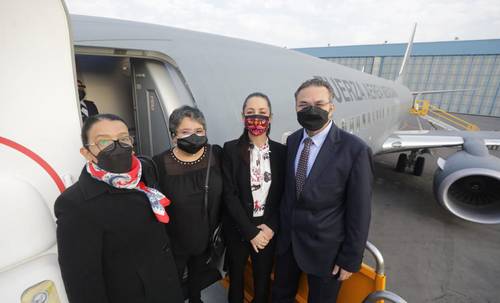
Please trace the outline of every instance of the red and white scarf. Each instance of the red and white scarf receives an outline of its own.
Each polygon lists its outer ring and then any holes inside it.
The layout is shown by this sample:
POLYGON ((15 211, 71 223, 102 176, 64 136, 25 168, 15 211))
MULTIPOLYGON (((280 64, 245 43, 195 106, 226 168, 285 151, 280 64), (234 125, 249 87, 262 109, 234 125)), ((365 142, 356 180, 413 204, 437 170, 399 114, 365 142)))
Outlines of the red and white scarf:
POLYGON ((152 209, 158 221, 165 223, 169 223, 169 217, 164 208, 172 202, 156 189, 148 187, 141 181, 142 167, 140 160, 136 156, 132 156, 132 170, 126 173, 114 173, 108 172, 100 168, 94 162, 87 162, 86 168, 88 173, 95 179, 104 182, 113 187, 123 189, 134 189, 139 191, 145 193, 150 203, 152 209))

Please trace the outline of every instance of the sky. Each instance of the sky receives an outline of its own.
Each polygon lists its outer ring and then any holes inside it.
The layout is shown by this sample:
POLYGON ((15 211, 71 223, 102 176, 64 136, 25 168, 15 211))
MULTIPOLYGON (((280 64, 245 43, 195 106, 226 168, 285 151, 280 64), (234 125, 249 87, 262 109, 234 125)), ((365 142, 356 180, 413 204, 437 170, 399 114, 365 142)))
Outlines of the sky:
POLYGON ((500 1, 496 0, 364 0, 308 0, 275 0, 271 1, 249 0, 76 0, 65 0, 70 13, 114 18, 152 23, 205 32, 255 41, 288 48, 326 46, 372 44, 407 42, 414 22, 418 23, 417 32, 415 38, 415 42, 434 41, 465 40, 500 38, 500 1))

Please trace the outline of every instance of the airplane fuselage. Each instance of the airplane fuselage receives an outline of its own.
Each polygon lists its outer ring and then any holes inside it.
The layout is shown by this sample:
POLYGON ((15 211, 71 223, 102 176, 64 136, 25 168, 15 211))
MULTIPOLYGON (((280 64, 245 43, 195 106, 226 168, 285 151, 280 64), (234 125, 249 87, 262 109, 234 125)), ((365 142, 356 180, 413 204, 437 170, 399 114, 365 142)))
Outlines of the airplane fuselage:
MULTIPOLYGON (((186 83, 194 102, 207 115, 209 136, 211 142, 220 143, 239 136, 242 130, 241 115, 241 105, 245 97, 250 93, 260 91, 268 95, 272 101, 274 117, 271 136, 280 142, 287 135, 300 127, 296 121, 293 94, 301 82, 313 77, 319 77, 328 81, 334 89, 336 109, 334 120, 338 126, 363 138, 376 153, 382 151, 382 144, 407 116, 412 104, 411 94, 407 88, 395 82, 376 77, 365 73, 294 51, 258 43, 154 25, 90 17, 74 16, 73 21, 76 54, 86 54, 131 57, 138 54, 143 58, 158 60, 162 53, 160 62, 167 65, 172 64, 179 72, 186 83)), ((168 100, 163 100, 167 113, 172 110, 168 105, 168 100)))

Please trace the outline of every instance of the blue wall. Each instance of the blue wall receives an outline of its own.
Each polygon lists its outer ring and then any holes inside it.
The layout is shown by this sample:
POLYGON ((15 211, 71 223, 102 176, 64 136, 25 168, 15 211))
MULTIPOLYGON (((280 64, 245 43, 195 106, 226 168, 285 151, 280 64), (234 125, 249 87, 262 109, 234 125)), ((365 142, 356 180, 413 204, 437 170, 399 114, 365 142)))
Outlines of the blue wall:
MULTIPOLYGON (((464 40, 437 42, 430 42, 414 43, 412 53, 413 56, 446 55, 477 55, 500 54, 500 39, 490 39, 488 40, 464 40)), ((297 48, 296 50, 313 56, 322 58, 335 57, 355 57, 378 56, 403 56, 408 43, 399 43, 397 44, 361 45, 345 46, 320 47, 304 48, 297 48)))

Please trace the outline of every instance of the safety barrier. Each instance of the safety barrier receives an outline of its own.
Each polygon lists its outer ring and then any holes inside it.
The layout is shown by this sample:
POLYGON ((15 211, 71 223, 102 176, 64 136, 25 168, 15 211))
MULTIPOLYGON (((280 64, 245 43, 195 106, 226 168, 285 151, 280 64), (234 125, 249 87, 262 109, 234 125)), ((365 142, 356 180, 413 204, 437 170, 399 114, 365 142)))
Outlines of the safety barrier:
POLYGON ((448 124, 452 127, 457 126, 462 129, 469 131, 480 131, 479 127, 476 125, 449 113, 446 111, 436 106, 431 104, 429 100, 415 100, 414 106, 410 109, 410 113, 411 113, 425 119, 432 114, 434 119, 438 119, 446 124, 448 124))

